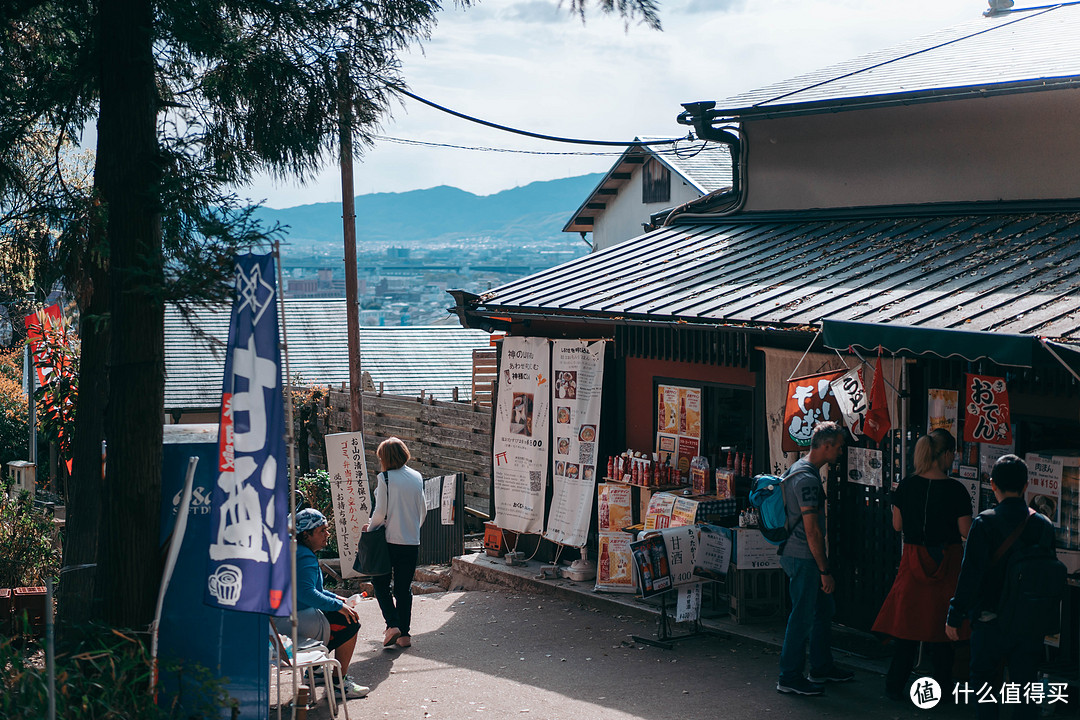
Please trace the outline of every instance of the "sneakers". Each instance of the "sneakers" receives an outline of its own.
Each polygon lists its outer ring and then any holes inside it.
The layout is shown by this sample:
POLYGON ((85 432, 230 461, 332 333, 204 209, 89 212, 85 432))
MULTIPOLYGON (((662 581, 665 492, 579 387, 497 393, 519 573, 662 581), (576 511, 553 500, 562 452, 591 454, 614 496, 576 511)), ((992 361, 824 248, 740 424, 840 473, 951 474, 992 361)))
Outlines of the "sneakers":
POLYGON ((832 667, 821 671, 817 671, 811 670, 808 676, 808 680, 812 683, 821 684, 828 682, 846 682, 854 679, 854 673, 850 671, 842 669, 834 665, 832 667))
POLYGON ((778 692, 795 694, 805 696, 819 696, 824 694, 824 688, 819 684, 802 677, 797 677, 790 680, 782 680, 778 681, 776 688, 778 692))
POLYGON ((411 647, 411 641, 410 636, 405 635, 401 635, 396 641, 396 645, 400 648, 406 648, 411 647))
POLYGON ((389 647, 395 644, 395 643, 402 634, 400 630, 394 626, 390 628, 387 628, 384 634, 384 641, 383 643, 384 647, 389 647))
MULTIPOLYGON (((344 683, 345 693, 344 700, 363 698, 370 692, 370 688, 356 683, 350 676, 346 675, 344 679, 344 683)), ((339 687, 335 682, 334 690, 339 700, 342 700, 339 687)))

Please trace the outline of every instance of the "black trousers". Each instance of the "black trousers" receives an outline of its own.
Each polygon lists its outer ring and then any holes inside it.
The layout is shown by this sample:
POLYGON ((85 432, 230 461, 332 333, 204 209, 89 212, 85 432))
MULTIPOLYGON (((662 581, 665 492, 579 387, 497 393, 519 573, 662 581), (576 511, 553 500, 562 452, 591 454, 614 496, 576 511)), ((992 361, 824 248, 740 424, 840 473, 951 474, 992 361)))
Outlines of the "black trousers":
POLYGON ((410 630, 412 602, 411 584, 417 564, 419 546, 388 543, 388 547, 392 573, 386 575, 374 576, 371 581, 387 628, 395 627, 399 629, 403 636, 410 636, 410 630))

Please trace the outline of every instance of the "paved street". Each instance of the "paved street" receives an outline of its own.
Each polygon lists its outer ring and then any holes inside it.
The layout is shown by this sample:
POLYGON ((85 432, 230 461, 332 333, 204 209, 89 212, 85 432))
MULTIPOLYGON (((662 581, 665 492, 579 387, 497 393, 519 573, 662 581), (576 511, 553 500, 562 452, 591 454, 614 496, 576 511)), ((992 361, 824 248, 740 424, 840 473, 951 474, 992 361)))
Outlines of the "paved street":
MULTIPOLYGON (((361 604, 362 628, 350 674, 373 689, 367 698, 349 701, 350 718, 448 718, 532 718, 536 720, 628 720, 632 718, 860 718, 916 718, 930 713, 886 700, 881 675, 859 671, 855 682, 829 686, 825 697, 797 698, 775 692, 777 650, 752 640, 706 636, 679 642, 672 651, 634 642, 631 635, 651 636, 656 626, 638 617, 602 612, 565 600, 513 591, 479 591, 428 594, 415 597, 413 647, 407 650, 385 650, 381 647, 382 619, 374 599, 361 604)), ((932 714, 945 718, 973 718, 973 709, 938 709, 932 714)), ((319 704, 308 718, 321 720, 330 716, 319 688, 319 704)))

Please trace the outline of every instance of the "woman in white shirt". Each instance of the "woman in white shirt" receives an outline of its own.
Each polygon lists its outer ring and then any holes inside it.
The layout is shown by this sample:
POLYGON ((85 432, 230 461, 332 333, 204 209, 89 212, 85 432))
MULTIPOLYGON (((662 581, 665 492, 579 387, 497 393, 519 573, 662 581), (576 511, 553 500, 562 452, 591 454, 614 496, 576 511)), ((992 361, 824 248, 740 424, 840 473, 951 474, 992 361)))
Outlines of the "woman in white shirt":
POLYGON ((397 646, 401 648, 411 647, 410 628, 412 601, 411 584, 417 563, 420 540, 420 529, 426 514, 423 480, 421 474, 405 465, 411 457, 406 444, 395 436, 380 443, 376 452, 382 470, 375 493, 375 506, 370 522, 362 529, 376 528, 385 525, 392 573, 371 577, 374 591, 385 621, 384 647, 397 646))

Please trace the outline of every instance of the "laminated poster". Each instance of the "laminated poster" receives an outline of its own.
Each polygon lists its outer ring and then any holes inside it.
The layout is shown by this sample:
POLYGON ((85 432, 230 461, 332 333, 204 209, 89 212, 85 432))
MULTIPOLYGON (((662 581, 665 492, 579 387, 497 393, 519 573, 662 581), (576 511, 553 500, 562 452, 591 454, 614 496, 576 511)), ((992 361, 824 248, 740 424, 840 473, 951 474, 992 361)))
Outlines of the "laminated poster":
POLYGON ((855 447, 847 448, 848 480, 854 483, 876 487, 882 487, 882 454, 881 450, 855 447))
POLYGON ((1029 469, 1029 482, 1025 492, 1025 499, 1030 507, 1049 518, 1056 525, 1061 526, 1061 492, 1063 477, 1063 457, 1034 453, 1026 453, 1025 460, 1029 469))
POLYGON ((501 528, 520 533, 540 533, 543 529, 544 496, 549 454, 548 444, 551 394, 549 344, 544 338, 507 337, 503 342, 493 445, 495 518, 494 522, 501 528))
POLYGON ((694 525, 696 518, 698 505, 698 501, 692 500, 688 498, 676 497, 671 509, 671 519, 669 527, 678 527, 694 525))
POLYGON ((595 589, 599 590, 631 593, 635 591, 635 576, 632 569, 633 557, 630 546, 632 539, 630 535, 624 532, 608 532, 600 531, 598 539, 598 552, 599 556, 595 589))
POLYGON ((424 480, 425 510, 429 511, 439 507, 440 501, 440 478, 428 478, 424 480))
POLYGON ((656 533, 630 544, 637 580, 638 588, 642 596, 646 598, 660 594, 673 586, 667 555, 666 545, 661 535, 656 533))
POLYGON ((666 528, 670 526, 671 520, 671 512, 675 502, 676 497, 668 493, 655 493, 650 499, 646 512, 646 517, 644 523, 645 530, 650 530, 666 528))
POLYGON ((457 475, 446 475, 441 478, 441 485, 442 489, 441 496, 441 524, 446 525, 453 525, 454 521, 454 502, 456 494, 456 489, 457 475))
POLYGON ((674 617, 674 622, 688 622, 698 620, 700 616, 702 593, 702 582, 678 587, 678 592, 674 617))
POLYGON ((631 487, 622 484, 608 483, 603 483, 598 486, 598 528, 600 532, 619 531, 633 524, 632 501, 631 487))
POLYGON ((371 511, 369 487, 363 441, 361 431, 326 435, 325 439, 327 463, 335 520, 335 529, 342 575, 345 579, 360 575, 353 568, 353 561, 356 556, 361 527, 369 520, 371 511))
POLYGON ((700 388, 692 388, 669 385, 658 385, 657 400, 657 434, 656 449, 660 463, 668 462, 679 471, 680 475, 688 475, 691 458, 699 454, 701 435, 701 414, 702 392, 700 388))
POLYGON ((553 355, 552 375, 554 379, 553 420, 554 456, 553 493, 544 536, 554 542, 575 547, 583 547, 587 541, 597 477, 597 447, 599 439, 605 341, 556 340, 552 343, 553 355))
POLYGON ((732 548, 732 536, 731 529, 707 524, 699 526, 698 548, 695 557, 693 573, 696 577, 718 580, 726 577, 731 560, 732 548))

